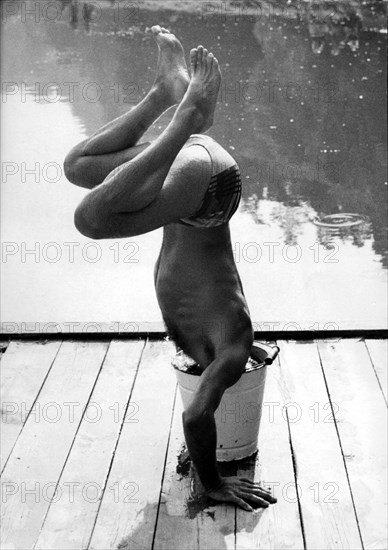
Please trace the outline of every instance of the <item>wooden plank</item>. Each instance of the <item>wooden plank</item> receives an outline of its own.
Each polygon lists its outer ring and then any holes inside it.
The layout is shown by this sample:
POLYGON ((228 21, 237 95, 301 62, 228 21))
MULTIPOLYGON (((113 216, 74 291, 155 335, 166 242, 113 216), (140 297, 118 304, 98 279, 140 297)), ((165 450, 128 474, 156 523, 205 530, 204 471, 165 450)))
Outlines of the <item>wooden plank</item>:
POLYGON ((120 549, 151 549, 159 500, 176 388, 176 379, 170 362, 175 349, 170 341, 148 342, 144 351, 130 402, 137 405, 136 423, 124 423, 90 544, 90 549, 107 550, 121 544, 120 549))
POLYGON ((190 519, 190 507, 192 472, 182 472, 185 466, 183 458, 187 453, 183 431, 182 418, 183 406, 178 392, 175 403, 174 412, 162 489, 162 493, 153 548, 155 550, 197 550, 197 522, 190 519))
POLYGON ((3 474, 3 500, 1 509, 2 525, 2 543, 4 548, 30 548, 36 541, 56 485, 79 424, 81 417, 107 349, 109 343, 97 343, 65 342, 61 347, 35 405, 35 414, 30 414, 13 450, 3 474), (73 409, 74 417, 70 416, 73 409))
POLYGON ((71 498, 62 498, 52 503, 35 547, 36 549, 59 550, 68 550, 69 548, 86 549, 93 529, 95 519, 124 416, 127 408, 126 420, 131 422, 134 410, 130 403, 130 396, 145 341, 112 341, 85 414, 77 434, 64 470, 59 481, 59 488, 66 494, 66 488, 73 487, 71 498))
POLYGON ((30 410, 36 398, 61 344, 61 340, 46 342, 34 342, 12 341, 3 356, 1 363, 1 394, 2 412, 0 461, 2 470, 21 431, 30 410))
MULTIPOLYGON (((175 407, 162 490, 162 497, 158 517, 153 548, 155 550, 195 550, 211 548, 234 548, 235 506, 230 504, 215 504, 205 496, 203 487, 198 477, 191 468, 184 476, 181 472, 181 466, 178 460, 184 450, 184 456, 188 455, 184 437, 182 421, 182 401, 178 390, 175 407)), ((220 472, 225 476, 232 469, 235 474, 235 465, 219 463, 220 472)))
POLYGON ((329 390, 332 400, 338 404, 339 408, 336 414, 337 425, 346 462, 348 474, 364 546, 367 549, 387 549, 387 517, 386 513, 387 461, 387 421, 385 401, 370 363, 370 359, 364 343, 353 340, 344 340, 338 343, 327 343, 319 342, 319 350, 329 390))
MULTIPOLYGON (((198 548, 201 550, 207 550, 211 548, 234 550, 235 546, 235 522, 236 506, 231 503, 216 503, 210 499, 199 499, 199 512, 195 519, 197 524, 198 542, 198 548)), ((236 475, 236 462, 218 462, 218 466, 220 474, 225 477, 236 475)), ((193 494, 199 495, 203 487, 197 474, 195 474, 193 494)))
POLYGON ((280 390, 283 384, 280 375, 279 359, 277 358, 273 365, 267 367, 267 373, 259 434, 259 451, 257 457, 242 461, 238 469, 238 475, 262 482, 263 486, 272 486, 272 494, 278 499, 277 503, 266 509, 259 509, 251 515, 237 508, 236 543, 236 548, 240 550, 263 549, 273 550, 290 549, 300 550, 304 547, 302 530, 297 499, 293 498, 295 483, 294 474, 287 421, 281 411, 284 404, 283 397, 280 390))
POLYGON ((365 343, 369 353, 375 373, 378 379, 381 390, 383 393, 386 403, 388 403, 387 391, 388 385, 387 369, 388 347, 388 340, 367 339, 365 343))
MULTIPOLYGON (((331 414, 331 407, 323 376, 317 347, 315 343, 278 342, 281 349, 280 362, 283 382, 282 393, 285 401, 297 475, 296 479, 300 493, 299 497, 303 520, 304 534, 307 548, 320 550, 337 548, 354 550, 362 547, 361 541, 349 486, 335 424, 331 414)), ((333 397, 336 404, 341 407, 342 403, 333 397)))
MULTIPOLYGON (((198 527, 198 548, 201 550, 216 549, 235 550, 235 528, 236 506, 230 503, 219 503, 213 506, 201 511, 197 517, 198 527)), ((236 468, 235 464, 229 463, 220 463, 219 466, 221 475, 225 476, 236 475, 236 468)))

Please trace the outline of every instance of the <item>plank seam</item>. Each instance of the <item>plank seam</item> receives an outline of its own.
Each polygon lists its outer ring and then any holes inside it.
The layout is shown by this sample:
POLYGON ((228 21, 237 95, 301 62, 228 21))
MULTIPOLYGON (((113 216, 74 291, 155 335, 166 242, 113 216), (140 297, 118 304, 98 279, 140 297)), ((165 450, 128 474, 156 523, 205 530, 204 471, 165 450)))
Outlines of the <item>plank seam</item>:
POLYGON ((376 377, 385 402, 388 408, 388 403, 385 397, 384 393, 378 374, 374 364, 373 359, 369 350, 368 345, 366 340, 364 338, 364 343, 369 357, 376 377))
MULTIPOLYGON (((53 494, 53 499, 61 479, 69 457, 72 450, 78 433, 87 409, 87 408, 96 385, 107 355, 111 344, 111 342, 109 342, 97 374, 91 389, 87 402, 85 406, 75 433, 62 467, 53 494)), ((37 543, 39 539, 41 533, 43 529, 52 504, 52 499, 48 506, 41 525, 36 539, 31 549, 35 549, 37 543)))
POLYGON ((334 409, 332 405, 332 401, 327 379, 325 373, 322 359, 317 341, 315 341, 321 368, 329 400, 331 412, 332 414, 336 431, 343 460, 345 472, 348 483, 351 499, 356 521, 361 543, 363 549, 365 549, 360 527, 356 508, 349 476, 346 461, 342 444, 339 431, 334 409))
MULTIPOLYGON (((234 516, 234 550, 238 549, 237 548, 237 528, 238 530, 237 521, 237 505, 235 505, 234 516)), ((236 469, 237 471, 237 468, 236 469)))
MULTIPOLYGON (((289 408, 285 407, 287 421, 287 425, 289 438, 289 443, 293 467, 295 487, 297 496, 299 517, 304 550, 307 550, 305 531, 303 515, 302 507, 298 490, 298 467, 297 463, 296 454, 292 443, 292 439, 290 423, 288 413, 288 409, 289 408)), ((280 367, 281 365, 281 358, 279 354, 278 359, 280 367)), ((278 342, 275 343, 278 345, 278 342)))
POLYGON ((163 467, 163 472, 161 478, 161 482, 158 503, 156 514, 154 529, 152 541, 151 546, 151 550, 153 550, 154 546, 157 529, 158 522, 159 518, 159 514, 161 503, 162 493, 164 480, 166 471, 166 467, 168 455, 169 448, 170 446, 171 434, 176 403, 178 388, 177 382, 176 383, 172 410, 168 437, 167 442, 164 462, 163 467))
POLYGON ((133 391, 137 378, 141 362, 143 357, 144 351, 148 342, 148 337, 144 342, 143 348, 142 348, 137 365, 136 370, 131 388, 128 397, 121 424, 117 438, 114 446, 105 481, 102 491, 101 499, 100 500, 95 517, 88 542, 85 549, 89 549, 92 539, 97 521, 100 511, 105 491, 112 468, 116 452, 123 428, 128 409, 131 399, 133 391))
MULTIPOLYGON (((289 442, 293 467, 294 474, 294 478, 296 489, 298 486, 298 468, 297 463, 296 456, 292 442, 288 413, 287 406, 286 408, 286 413, 288 426, 289 436, 289 442)), ((298 508, 300 520, 302 537, 304 549, 305 550, 307 549, 305 534, 305 529, 304 524, 303 513, 301 504, 298 490, 296 490, 298 501, 298 508)))
POLYGON ((5 462, 1 471, 0 476, 2 475, 4 471, 16 445, 20 436, 21 436, 22 432, 33 409, 36 403, 44 385, 49 375, 61 348, 62 348, 63 340, 61 340, 60 344, 50 365, 40 387, 28 413, 24 421, 21 429, 13 445, 5 462))

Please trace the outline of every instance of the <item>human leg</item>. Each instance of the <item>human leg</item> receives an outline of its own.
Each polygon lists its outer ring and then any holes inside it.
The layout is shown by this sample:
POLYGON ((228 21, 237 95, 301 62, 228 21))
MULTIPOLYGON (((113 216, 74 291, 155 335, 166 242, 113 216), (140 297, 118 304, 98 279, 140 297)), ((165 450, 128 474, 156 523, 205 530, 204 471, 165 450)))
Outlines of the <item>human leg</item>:
POLYGON ((128 112, 110 122, 97 131, 94 135, 78 144, 70 151, 65 160, 65 172, 67 177, 72 183, 88 188, 92 188, 101 183, 112 170, 122 164, 131 160, 148 147, 149 143, 137 144, 149 126, 163 114, 166 110, 180 102, 188 86, 189 78, 182 46, 178 39, 167 30, 158 26, 153 26, 152 31, 159 48, 159 53, 156 77, 153 85, 143 100, 128 112))
POLYGON ((190 158, 182 158, 182 163, 177 163, 167 179, 173 163, 191 134, 203 132, 211 126, 221 79, 217 59, 200 46, 191 52, 191 63, 192 75, 188 89, 171 122, 162 134, 149 146, 132 160, 122 165, 109 175, 102 184, 94 188, 81 203, 75 212, 75 223, 80 232, 92 238, 108 238, 132 236, 160 227, 186 216, 189 209, 192 215, 201 197, 192 196, 197 180, 204 184, 209 169, 204 162, 205 174, 201 173, 201 165, 190 162, 190 158), (165 186, 165 196, 161 191, 165 186), (189 174, 193 168, 194 176, 189 174), (193 185, 190 190, 190 179, 193 185))

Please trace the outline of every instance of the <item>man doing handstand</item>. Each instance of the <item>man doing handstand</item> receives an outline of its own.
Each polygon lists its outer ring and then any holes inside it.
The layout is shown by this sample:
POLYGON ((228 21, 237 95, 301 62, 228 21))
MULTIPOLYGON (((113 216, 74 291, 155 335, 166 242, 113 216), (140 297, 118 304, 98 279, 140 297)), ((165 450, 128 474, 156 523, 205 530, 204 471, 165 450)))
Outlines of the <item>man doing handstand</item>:
POLYGON ((253 333, 250 315, 234 260, 228 221, 237 209, 241 193, 241 181, 237 163, 217 142, 203 133, 211 127, 221 81, 221 75, 217 59, 201 45, 190 51, 190 76, 187 68, 181 43, 166 29, 154 25, 152 32, 159 47, 159 54, 156 79, 147 96, 127 113, 109 123, 72 149, 64 161, 66 174, 71 183, 91 189, 76 209, 75 225, 82 234, 93 239, 129 238, 163 227, 163 241, 154 276, 157 297, 167 329, 181 349, 197 363, 203 371, 191 405, 183 414, 184 433, 190 456, 206 491, 214 500, 232 502, 251 512, 251 505, 265 506, 276 501, 269 492, 246 478, 220 476, 216 460, 216 427, 214 414, 226 389, 236 383, 244 371, 253 343, 253 333), (140 138, 154 121, 173 105, 178 105, 172 120, 158 138, 151 143, 139 143, 140 138))

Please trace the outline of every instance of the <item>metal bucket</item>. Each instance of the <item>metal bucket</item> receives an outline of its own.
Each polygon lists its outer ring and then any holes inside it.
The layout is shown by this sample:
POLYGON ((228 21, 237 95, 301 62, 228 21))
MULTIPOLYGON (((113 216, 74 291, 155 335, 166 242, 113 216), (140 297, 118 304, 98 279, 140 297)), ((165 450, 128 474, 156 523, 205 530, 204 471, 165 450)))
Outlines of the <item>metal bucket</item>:
MULTIPOLYGON (((272 363, 280 348, 258 344, 254 344, 262 352, 248 359, 245 371, 237 383, 226 390, 215 414, 217 430, 217 448, 216 452, 218 461, 225 461, 238 460, 251 455, 257 451, 258 435, 261 417, 267 365, 272 363)), ((190 405, 199 382, 200 374, 196 362, 179 350, 172 362, 177 378, 184 410, 190 405)))

